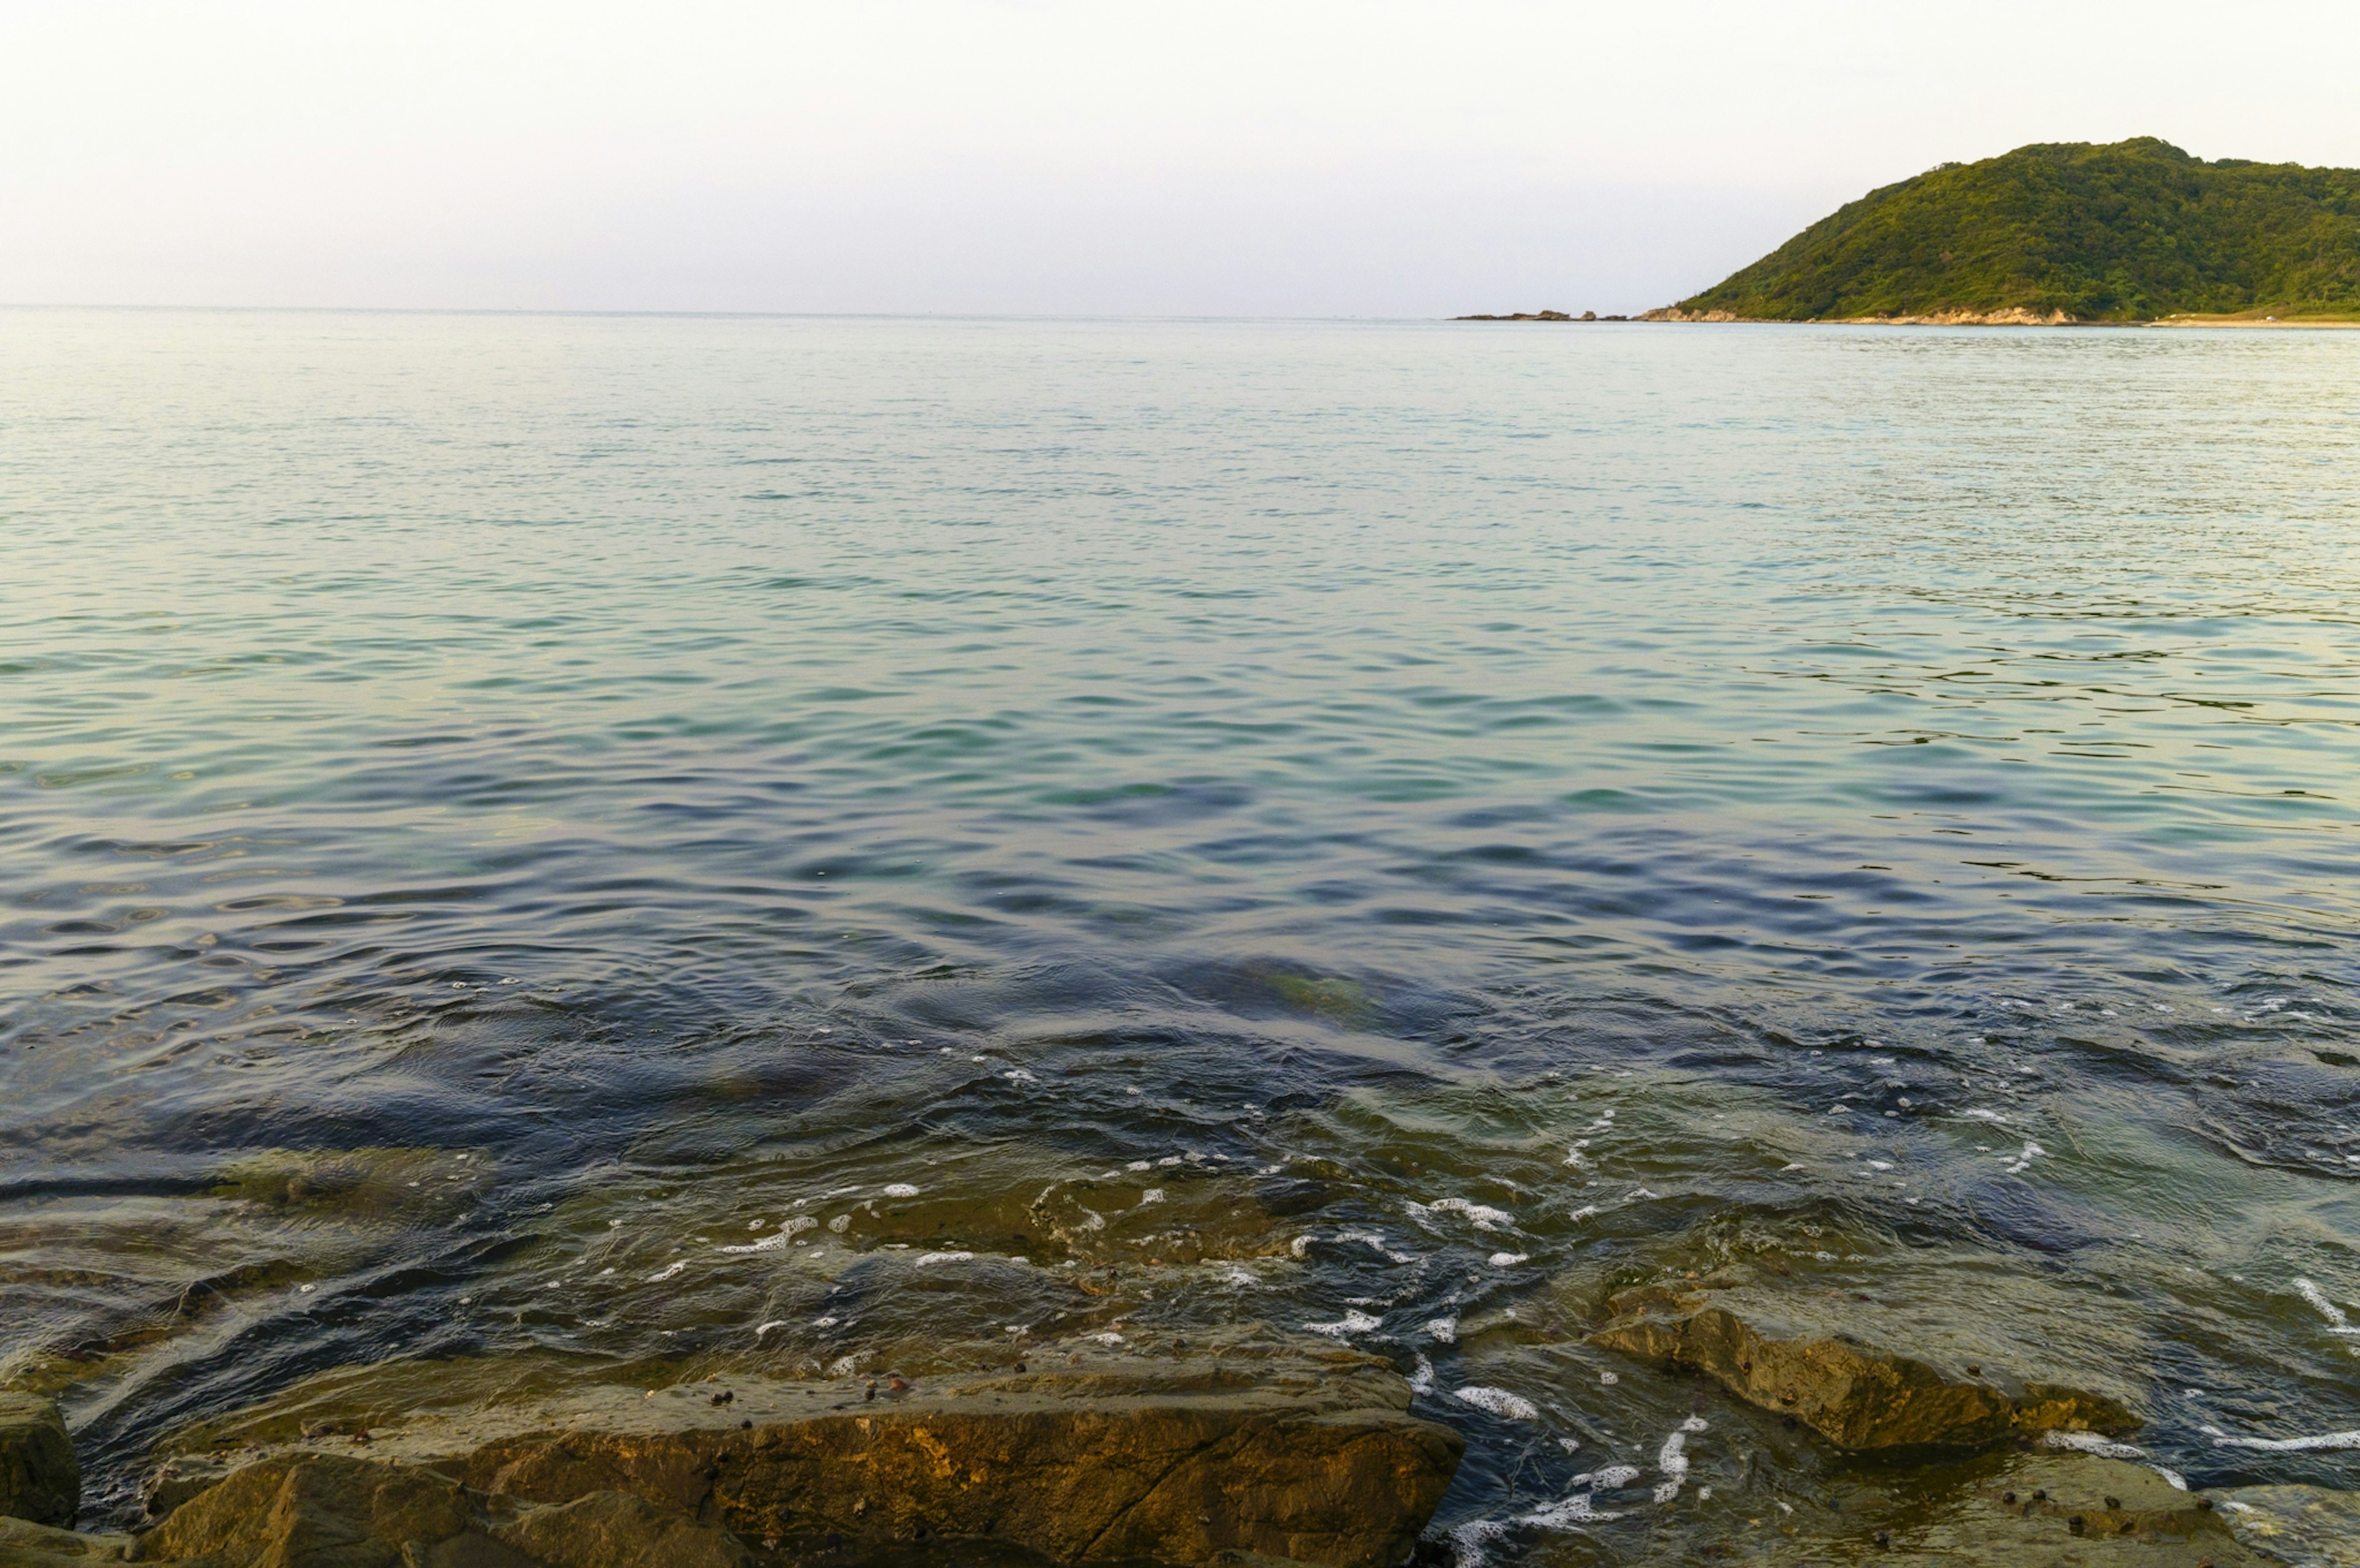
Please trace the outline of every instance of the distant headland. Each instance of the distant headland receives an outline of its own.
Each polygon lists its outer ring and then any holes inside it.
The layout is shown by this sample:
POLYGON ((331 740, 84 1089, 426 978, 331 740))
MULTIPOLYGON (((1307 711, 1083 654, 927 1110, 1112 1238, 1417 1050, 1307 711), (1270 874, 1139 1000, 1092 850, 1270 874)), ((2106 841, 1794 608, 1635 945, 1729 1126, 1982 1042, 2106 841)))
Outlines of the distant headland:
MULTIPOLYGON (((1710 289, 1634 319, 1656 321, 1831 321, 1931 324, 2360 325, 2360 170, 2196 158, 2156 137, 2110 144, 2035 144, 1980 162, 1946 164, 1852 201, 1710 289)), ((1552 311, 1457 320, 1619 320, 1552 311)))

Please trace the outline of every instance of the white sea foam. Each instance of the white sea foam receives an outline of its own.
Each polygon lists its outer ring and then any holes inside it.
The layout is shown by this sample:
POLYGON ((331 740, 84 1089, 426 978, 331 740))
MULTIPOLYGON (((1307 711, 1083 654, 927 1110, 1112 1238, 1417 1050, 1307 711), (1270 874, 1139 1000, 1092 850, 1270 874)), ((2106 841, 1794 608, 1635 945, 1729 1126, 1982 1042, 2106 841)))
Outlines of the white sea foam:
POLYGON ((1594 1508, 1591 1493, 1581 1492, 1519 1518, 1516 1522, 1540 1529, 1562 1530, 1578 1523, 1610 1521, 1622 1517, 1620 1511, 1604 1511, 1594 1508))
POLYGON ((917 1186, 908 1183, 890 1183, 881 1189, 883 1195, 891 1198, 912 1198, 920 1195, 920 1190, 917 1186))
POLYGON ((2144 1457, 2145 1451, 2136 1446, 2114 1441, 2092 1432, 2052 1430, 2043 1434, 2042 1444, 2052 1449, 2075 1451, 2119 1460, 2132 1460, 2144 1457))
POLYGON ((1437 1342, 1447 1344, 1455 1343, 1459 1320, 1454 1315, 1429 1320, 1422 1325, 1423 1330, 1437 1342))
POLYGON ((1436 1373, 1430 1360, 1422 1353, 1416 1355, 1415 1368, 1407 1382, 1414 1394, 1430 1394, 1435 1387, 1436 1373))
POLYGON ((1504 1419, 1529 1421, 1539 1420, 1539 1410, 1528 1400, 1506 1389, 1485 1386, 1472 1386, 1453 1390, 1453 1397, 1460 1401, 1504 1419))
POLYGON ((836 1316, 823 1316, 814 1320, 813 1327, 824 1330, 837 1326, 840 1321, 836 1316))
POLYGON ((1372 1231, 1340 1231, 1332 1238, 1338 1243, 1356 1242, 1365 1245, 1392 1262, 1404 1264, 1415 1261, 1414 1256, 1393 1251, 1387 1245, 1382 1234, 1372 1231))
POLYGON ((1456 1568, 1482 1568, 1488 1560, 1483 1545, 1507 1533, 1507 1524, 1493 1520, 1476 1520, 1461 1524, 1450 1530, 1450 1539, 1453 1544, 1456 1568))
POLYGON ((1409 1206, 1413 1213, 1438 1211, 1461 1214, 1480 1230, 1514 1229, 1513 1216, 1503 1210, 1456 1197, 1446 1197, 1424 1206, 1412 1203, 1409 1206))
POLYGON ((784 1222, 777 1231, 752 1243, 719 1247, 722 1253, 741 1254, 771 1250, 787 1244, 791 1238, 805 1231, 815 1229, 818 1222, 808 1215, 793 1215, 784 1222))
POLYGON ((1165 1190, 1161 1188, 1145 1189, 1141 1197, 1139 1203, 1142 1206, 1163 1203, 1165 1199, 1165 1190))
POLYGON ((1654 1500, 1658 1503, 1670 1502, 1677 1494, 1690 1469, 1690 1462, 1686 1453, 1686 1443, 1689 1435, 1708 1430, 1708 1423, 1700 1417, 1692 1416, 1682 1422, 1680 1426, 1666 1439, 1657 1454, 1657 1467, 1667 1478, 1654 1490, 1654 1500))
POLYGON ((915 1262, 915 1267, 922 1268, 971 1260, 976 1254, 964 1250, 931 1252, 921 1256, 915 1262))
POLYGON ((2046 1157, 2047 1151, 2036 1142, 2028 1139, 2023 1143, 2021 1151, 2016 1160, 2005 1168, 2009 1173, 2022 1173, 2036 1157, 2046 1157))
POLYGON ((788 1320, 771 1320, 758 1325, 755 1331, 755 1336, 759 1341, 770 1332, 774 1329, 789 1326, 788 1320))
POLYGON ((1108 1331, 1084 1336, 1087 1341, 1110 1346, 1121 1345, 1126 1342, 1123 1336, 1117 1333, 1108 1331))
POLYGON ((1614 1490, 1626 1486, 1637 1478, 1640 1473, 1636 1467, 1628 1465, 1610 1465, 1594 1472, 1576 1475, 1569 1484, 1572 1487, 1586 1487, 1591 1491, 1614 1490))
POLYGON ((1306 1330, 1338 1338, 1344 1338, 1355 1334, 1371 1331, 1381 1326, 1381 1319, 1356 1310, 1348 1310, 1342 1318, 1334 1323, 1306 1323, 1303 1326, 1306 1330))
POLYGON ((750 1244, 723 1247, 717 1249, 722 1253, 734 1254, 747 1254, 772 1250, 786 1244, 792 1233, 783 1229, 779 1232, 750 1244))
POLYGON ((1503 1268, 1512 1267, 1529 1260, 1529 1255, 1502 1251, 1491 1254, 1488 1260, 1491 1266, 1496 1268, 1503 1268))
POLYGON ((2296 1290, 2329 1323, 2329 1333, 2341 1335, 2360 1335, 2360 1328, 2351 1323, 2346 1313, 2314 1282, 2308 1279, 2298 1277, 2292 1282, 2296 1290))
POLYGON ((2214 1439, 2215 1445, 2265 1452, 2303 1452, 2360 1449, 2360 1430, 2349 1431, 2277 1440, 2232 1436, 2207 1425, 2201 1429, 2214 1439))
POLYGON ((646 1282, 661 1282, 676 1277, 688 1268, 687 1260, 680 1260, 673 1263, 662 1269, 647 1277, 646 1282))

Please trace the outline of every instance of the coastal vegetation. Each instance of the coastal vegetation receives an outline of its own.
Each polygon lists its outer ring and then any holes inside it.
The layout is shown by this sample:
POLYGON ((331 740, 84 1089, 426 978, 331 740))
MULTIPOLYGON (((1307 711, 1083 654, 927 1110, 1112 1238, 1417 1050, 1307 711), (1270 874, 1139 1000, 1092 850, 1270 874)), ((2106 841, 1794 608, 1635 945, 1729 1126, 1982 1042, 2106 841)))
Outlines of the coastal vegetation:
POLYGON ((2110 144, 2036 144, 1973 163, 1948 164, 1850 201, 1748 267, 1655 317, 1678 320, 1821 321, 1874 319, 2126 321, 2202 317, 2360 320, 2360 170, 2198 158, 2155 137, 2110 144))

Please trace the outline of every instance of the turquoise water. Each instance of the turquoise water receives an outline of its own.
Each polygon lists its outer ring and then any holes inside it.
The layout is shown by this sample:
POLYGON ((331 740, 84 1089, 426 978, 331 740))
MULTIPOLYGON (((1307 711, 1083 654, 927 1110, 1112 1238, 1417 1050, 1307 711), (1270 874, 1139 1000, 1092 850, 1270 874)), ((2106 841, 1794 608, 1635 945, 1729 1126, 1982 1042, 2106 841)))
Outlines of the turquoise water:
POLYGON ((1939 1342, 2032 1290, 2100 1338, 2044 1343, 2143 1410, 2151 1453, 2198 1479, 2353 1480, 2360 1455, 2223 1446, 2360 1428, 2360 1369, 2329 1308, 2359 1316, 2360 334, 7 311, 0 327, 0 1298, 18 1323, 0 1375, 61 1390, 104 1490, 176 1423, 263 1396, 310 1369, 392 1354, 759 1355, 816 1368, 988 1342, 1019 1299, 1093 1324, 1380 1320, 1338 1335, 1442 1378, 1432 1405, 1475 1444, 1445 1524, 1556 1495, 1557 1436, 1606 1443, 1620 1394, 1522 1347, 1545 1432, 1448 1399, 1481 1353, 1418 1325, 1537 1302, 1722 1221, 1849 1226, 1852 1259, 1983 1259, 1990 1298, 1929 1292, 1916 1329, 1939 1342), (1082 1308, 1013 1264, 954 1300, 876 1282, 867 1326, 809 1329, 811 1294, 893 1260, 841 1231, 833 1274, 698 1249, 834 1185, 970 1162, 969 1197, 1173 1156, 1269 1223, 1082 1308), (284 1151, 406 1150, 423 1173, 364 1214, 224 1194, 223 1171, 284 1151), (629 1240, 694 1269, 661 1290, 588 1283, 629 1240), (1506 1233, 1408 1205, 1456 1196, 1514 1216, 1506 1233))

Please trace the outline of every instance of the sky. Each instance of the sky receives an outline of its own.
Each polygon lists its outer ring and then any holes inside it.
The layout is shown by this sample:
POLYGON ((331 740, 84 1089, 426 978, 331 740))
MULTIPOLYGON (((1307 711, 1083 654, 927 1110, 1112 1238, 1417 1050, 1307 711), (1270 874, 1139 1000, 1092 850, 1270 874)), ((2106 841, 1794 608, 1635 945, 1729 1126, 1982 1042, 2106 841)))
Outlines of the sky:
POLYGON ((2162 136, 2199 155, 2360 167, 2360 5, 2048 0, 2046 4, 1605 4, 985 0, 666 0, 666 4, 0 0, 0 303, 720 311, 1395 316, 1547 308, 1634 312, 1706 287, 1845 201, 1945 160, 1986 158, 2027 142, 2162 136))

